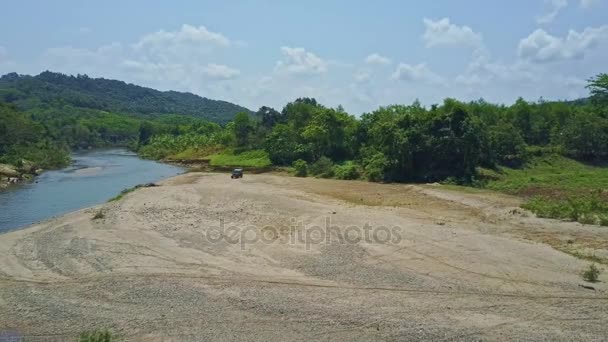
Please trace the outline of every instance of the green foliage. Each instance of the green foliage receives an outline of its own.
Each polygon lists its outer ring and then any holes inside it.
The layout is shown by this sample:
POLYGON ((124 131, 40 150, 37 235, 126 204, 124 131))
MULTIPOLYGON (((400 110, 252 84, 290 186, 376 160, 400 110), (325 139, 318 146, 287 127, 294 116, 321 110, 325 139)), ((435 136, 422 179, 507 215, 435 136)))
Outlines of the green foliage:
POLYGON ((212 155, 208 157, 212 166, 225 166, 248 167, 255 167, 262 168, 270 166, 272 164, 266 151, 262 150, 254 150, 237 153, 232 150, 227 150, 221 153, 212 155))
POLYGON ((285 123, 285 117, 279 112, 274 109, 269 107, 263 106, 258 111, 255 115, 260 121, 262 126, 266 129, 270 129, 274 126, 279 123, 285 123))
POLYGON ((212 100, 189 93, 183 93, 171 91, 163 92, 130 84, 124 82, 99 78, 90 78, 85 75, 71 76, 47 71, 35 76, 9 74, 0 78, 0 101, 15 103, 20 109, 29 110, 48 106, 57 108, 65 106, 109 112, 132 114, 144 119, 154 118, 166 114, 180 114, 204 119, 220 123, 225 123, 233 119, 238 112, 251 112, 247 109, 229 102, 212 100))
POLYGON ((290 165, 295 160, 304 154, 303 147, 297 140, 297 136, 295 130, 290 126, 282 124, 277 124, 266 138, 264 146, 269 155, 269 157, 273 164, 278 165, 290 165))
POLYGON ((295 176, 300 177, 307 177, 308 173, 308 166, 307 162, 301 159, 297 159, 299 160, 294 161, 292 165, 292 168, 293 166, 295 172, 295 176))
MULTIPOLYGON (((384 179, 391 181, 423 181, 427 182, 442 180, 450 176, 470 180, 475 172, 475 167, 481 163, 483 154, 482 147, 487 140, 487 134, 478 118, 471 116, 466 110, 465 105, 449 98, 443 105, 428 112, 417 103, 411 106, 393 106, 380 109, 370 114, 363 114, 361 125, 361 134, 365 139, 366 149, 382 154, 385 158, 383 161, 384 179)), ((364 166, 369 163, 364 157, 364 166)), ((374 165, 377 172, 380 165, 374 165)), ((374 174, 375 179, 380 178, 374 174)))
POLYGON ((55 168, 65 166, 69 163, 69 155, 66 147, 60 143, 54 141, 45 135, 45 128, 39 123, 34 121, 26 114, 18 111, 12 106, 0 103, 0 163, 10 164, 20 166, 23 160, 27 160, 34 164, 34 168, 55 168))
POLYGON ((582 276, 585 281, 593 283, 598 281, 599 276, 601 272, 600 271, 595 264, 591 264, 587 269, 583 271, 582 276))
POLYGON ((90 331, 82 332, 79 337, 78 341, 81 342, 110 342, 115 341, 115 340, 109 330, 93 330, 95 331, 90 331))
POLYGON ((599 104, 608 104, 608 74, 602 73, 590 79, 587 87, 590 91, 591 95, 591 99, 595 102, 599 104))
POLYGON ((371 153, 363 159, 363 165, 366 179, 370 181, 379 182, 385 179, 386 168, 388 164, 388 161, 383 153, 379 152, 371 153))
POLYGON ((334 175, 334 167, 333 162, 328 158, 323 156, 309 166, 308 170, 310 174, 317 177, 328 178, 332 178, 334 175))
POLYGON ((234 120, 234 132, 236 139, 236 143, 238 147, 246 147, 249 143, 249 136, 252 130, 252 125, 250 121, 249 114, 245 112, 239 112, 236 116, 234 120))
MULTIPOLYGON (((177 135, 165 134, 153 136, 147 145, 140 147, 139 154, 144 157, 154 159, 164 159, 189 150, 194 153, 200 150, 206 150, 211 146, 221 145, 220 144, 225 134, 219 130, 208 134, 187 133, 182 135, 177 135)), ((174 157, 170 159, 181 159, 183 158, 174 157)))
POLYGON ((608 168, 591 166, 557 155, 552 154, 547 156, 535 157, 521 169, 501 168, 496 177, 487 183, 487 188, 527 197, 528 201, 522 206, 532 211, 541 217, 564 219, 590 224, 597 224, 608 223, 602 218, 608 216, 608 194, 605 189, 608 182, 608 168))
POLYGON ((563 145, 568 152, 568 154, 581 159, 587 160, 602 159, 608 155, 608 119, 600 117, 591 113, 581 112, 568 119, 568 123, 561 131, 559 137, 555 139, 563 145))
POLYGON ((348 161, 340 165, 336 165, 334 168, 335 179, 352 180, 359 179, 361 175, 360 174, 358 166, 352 161, 348 161))
POLYGON ((371 181, 446 182, 481 186, 522 195, 529 199, 526 206, 543 216, 574 219, 583 222, 605 223, 608 213, 605 207, 606 195, 602 192, 608 180, 603 168, 584 165, 563 156, 595 163, 608 162, 607 76, 603 73, 589 81, 592 101, 554 102, 543 101, 528 102, 520 98, 511 106, 491 104, 483 100, 465 103, 450 99, 427 108, 418 103, 382 107, 357 119, 341 107, 329 108, 310 98, 300 98, 287 104, 280 112, 264 106, 254 114, 242 107, 174 92, 160 92, 115 81, 78 76, 74 77, 46 72, 34 77, 10 74, 0 78, 0 98, 28 111, 19 114, 12 106, 0 105, 0 162, 17 163, 24 159, 51 166, 66 163, 67 149, 122 145, 135 148, 142 156, 155 159, 210 159, 211 165, 257 167, 298 165, 297 173, 346 179, 363 177, 371 181), (211 118, 226 125, 207 122, 196 117, 211 118))
POLYGON ((526 160, 525 152, 526 148, 526 144, 520 133, 511 123, 502 122, 489 129, 490 137, 490 148, 496 161, 503 165, 512 166, 519 166, 526 160))

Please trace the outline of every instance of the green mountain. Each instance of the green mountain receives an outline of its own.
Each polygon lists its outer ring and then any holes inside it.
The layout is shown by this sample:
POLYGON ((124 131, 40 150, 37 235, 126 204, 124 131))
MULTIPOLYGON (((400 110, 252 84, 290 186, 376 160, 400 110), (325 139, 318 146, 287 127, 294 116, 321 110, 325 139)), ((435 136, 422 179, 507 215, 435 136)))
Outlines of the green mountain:
POLYGON ((154 118, 168 114, 184 115, 216 122, 222 124, 232 120, 237 113, 242 111, 252 113, 249 109, 224 101, 213 100, 189 93, 185 93, 173 91, 160 91, 131 84, 120 81, 101 78, 91 78, 85 75, 72 76, 46 71, 36 76, 20 75, 12 73, 0 77, 0 101, 12 103, 22 110, 27 111, 44 108, 56 108, 66 106, 125 114, 141 118, 154 118))

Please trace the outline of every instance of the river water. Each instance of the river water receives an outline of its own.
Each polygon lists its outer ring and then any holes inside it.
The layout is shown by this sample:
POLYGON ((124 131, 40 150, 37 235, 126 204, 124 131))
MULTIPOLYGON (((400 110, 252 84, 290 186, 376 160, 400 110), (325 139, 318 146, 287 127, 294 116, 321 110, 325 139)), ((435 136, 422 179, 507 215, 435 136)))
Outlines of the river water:
POLYGON ((139 158, 136 154, 121 149, 96 150, 72 154, 72 163, 69 167, 59 170, 47 171, 33 181, 10 187, 5 190, 0 190, 0 233, 29 225, 55 216, 102 203, 115 196, 124 189, 140 184, 154 182, 183 172, 182 168, 139 158))

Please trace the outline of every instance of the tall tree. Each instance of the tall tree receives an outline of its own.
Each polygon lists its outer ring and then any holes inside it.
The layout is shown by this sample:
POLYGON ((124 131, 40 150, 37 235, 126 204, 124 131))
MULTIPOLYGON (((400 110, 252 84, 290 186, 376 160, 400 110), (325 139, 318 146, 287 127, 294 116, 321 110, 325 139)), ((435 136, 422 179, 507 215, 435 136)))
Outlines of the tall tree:
POLYGON ((602 73, 588 80, 588 85, 585 87, 590 90, 591 97, 594 102, 601 104, 608 104, 608 74, 602 73))
POLYGON ((238 147, 246 147, 249 143, 249 135, 252 129, 251 121, 248 113, 244 112, 239 112, 236 116, 234 120, 234 130, 236 141, 238 147))

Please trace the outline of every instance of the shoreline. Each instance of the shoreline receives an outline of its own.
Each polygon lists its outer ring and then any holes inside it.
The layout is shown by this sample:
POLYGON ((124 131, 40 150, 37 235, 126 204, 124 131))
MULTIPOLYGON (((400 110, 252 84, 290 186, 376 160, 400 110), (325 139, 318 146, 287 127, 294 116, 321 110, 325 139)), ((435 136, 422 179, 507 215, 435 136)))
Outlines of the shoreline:
MULTIPOLYGON (((109 161, 112 170, 123 170, 114 168, 121 165, 134 165, 142 176, 141 181, 148 182, 158 182, 189 171, 186 168, 157 161, 148 161, 128 151, 120 149, 105 149, 101 151, 118 151, 120 155, 129 154, 133 161, 114 160, 113 156, 102 155, 98 157, 93 155, 93 161, 82 161, 74 165, 75 159, 67 166, 57 170, 43 170, 52 173, 39 180, 39 175, 29 178, 24 177, 21 182, 0 187, 0 196, 5 196, 6 202, 1 209, 8 211, 6 218, 0 228, 0 234, 25 229, 30 226, 43 223, 47 220, 54 219, 84 209, 101 205, 117 195, 126 188, 132 187, 126 177, 115 182, 106 176, 117 171, 104 171, 110 169, 105 166, 109 161), (84 182, 83 187, 96 181, 97 177, 105 178, 104 185, 109 182, 117 184, 111 188, 117 188, 115 192, 110 191, 104 196, 104 191, 100 191, 98 196, 79 196, 77 188, 72 196, 68 197, 55 209, 44 207, 40 213, 28 214, 20 208, 28 208, 34 210, 40 205, 44 205, 39 198, 52 197, 55 193, 60 196, 63 179, 69 179, 71 186, 78 186, 78 182, 84 182), (143 163, 153 162, 160 166, 150 166, 146 164, 139 165, 135 158, 143 163), (81 207, 78 203, 82 197, 85 207, 81 207), (40 204, 35 204, 28 199, 33 197, 35 202, 40 204), (124 188, 119 187, 121 183, 126 184, 124 188), (142 166, 149 169, 140 170, 142 166), (40 195, 27 195, 31 193, 40 195), (154 174, 161 176, 156 178, 154 174), (94 197, 100 197, 97 201, 94 197), (21 204, 19 208, 15 206, 21 204)), ((137 177, 130 177, 132 181, 137 181, 137 177)), ((99 150, 92 151, 86 150, 82 152, 94 152, 99 150)), ((78 154, 71 156, 78 159, 78 154)))

